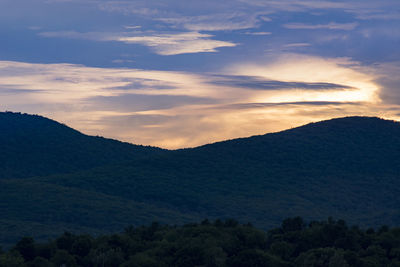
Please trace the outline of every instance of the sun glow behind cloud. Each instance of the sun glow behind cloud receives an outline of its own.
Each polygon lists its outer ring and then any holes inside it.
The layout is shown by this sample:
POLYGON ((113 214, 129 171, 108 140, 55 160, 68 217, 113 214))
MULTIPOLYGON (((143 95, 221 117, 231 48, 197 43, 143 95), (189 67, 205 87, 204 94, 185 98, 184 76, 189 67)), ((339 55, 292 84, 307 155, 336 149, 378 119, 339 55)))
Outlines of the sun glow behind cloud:
POLYGON ((274 62, 266 65, 242 64, 239 66, 233 67, 228 71, 240 75, 254 75, 270 79, 288 82, 297 81, 319 83, 317 82, 335 83, 353 88, 345 90, 341 88, 327 92, 319 90, 311 91, 296 90, 297 92, 282 90, 279 92, 267 93, 257 96, 259 101, 264 102, 291 102, 314 101, 351 102, 367 102, 374 103, 379 102, 378 93, 379 89, 378 85, 374 82, 375 77, 364 73, 361 67, 356 63, 345 58, 333 59, 327 59, 316 57, 292 54, 288 54, 283 56, 274 62))
POLYGON ((363 114, 378 115, 380 101, 378 96, 379 86, 373 81, 377 78, 367 70, 346 58, 330 59, 290 54, 277 58, 274 62, 266 64, 235 64, 220 73, 197 74, 188 72, 154 71, 135 69, 119 69, 97 68, 68 64, 35 64, 7 61, 0 61, 0 92, 3 110, 11 110, 42 114, 61 121, 86 133, 102 135, 135 143, 172 148, 189 147, 216 141, 286 129, 312 121, 338 116, 363 114))

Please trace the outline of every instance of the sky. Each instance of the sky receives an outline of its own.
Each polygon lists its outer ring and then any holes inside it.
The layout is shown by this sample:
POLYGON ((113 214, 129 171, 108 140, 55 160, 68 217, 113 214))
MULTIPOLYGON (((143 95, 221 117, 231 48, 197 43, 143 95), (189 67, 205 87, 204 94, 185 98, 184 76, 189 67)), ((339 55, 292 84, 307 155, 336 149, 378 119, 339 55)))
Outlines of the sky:
POLYGON ((170 149, 199 146, 207 143, 283 130, 313 122, 343 116, 376 116, 400 121, 400 2, 396 0, 373 1, 369 0, 332 1, 298 0, 167 0, 0 0, 0 111, 11 111, 43 115, 68 125, 86 134, 103 136, 137 144, 157 146, 170 149))

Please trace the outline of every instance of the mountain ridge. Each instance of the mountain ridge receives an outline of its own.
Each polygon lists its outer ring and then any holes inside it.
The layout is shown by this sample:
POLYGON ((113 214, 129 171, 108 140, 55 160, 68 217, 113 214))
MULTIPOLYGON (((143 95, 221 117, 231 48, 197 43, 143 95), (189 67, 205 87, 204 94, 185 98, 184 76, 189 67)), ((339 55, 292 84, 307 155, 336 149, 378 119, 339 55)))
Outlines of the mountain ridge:
POLYGON ((19 238, 18 233, 29 233, 29 224, 43 230, 47 224, 53 232, 43 232, 41 237, 56 235, 54 224, 69 230, 85 229, 94 233, 119 229, 128 222, 137 225, 156 221, 178 224, 210 218, 235 218, 243 222, 249 222, 264 229, 279 224, 284 218, 298 216, 313 220, 323 219, 332 216, 365 226, 400 224, 400 180, 398 182, 400 161, 400 126, 398 122, 371 117, 345 117, 314 123, 280 132, 219 142, 194 148, 174 150, 144 150, 147 155, 141 156, 138 150, 130 157, 87 168, 77 168, 69 172, 53 172, 49 174, 20 177, 0 178, 2 202, 0 213, 8 215, 2 220, 19 222, 14 231, 5 232, 0 221, 0 233, 7 237, 7 241, 19 238), (18 215, 25 210, 27 217, 18 215), (60 209, 59 203, 63 203, 64 209, 60 209), (44 217, 35 214, 47 213, 44 217), (74 218, 73 222, 66 218, 74 218))
POLYGON ((91 168, 109 163, 114 163, 133 159, 137 157, 145 157, 151 154, 162 152, 162 149, 148 146, 133 145, 128 143, 96 136, 89 136, 56 121, 37 115, 31 115, 19 113, 7 112, 0 112, 0 148, 3 152, 0 156, 1 163, 0 168, 0 178, 23 178, 35 176, 48 175, 55 173, 66 173, 91 168))

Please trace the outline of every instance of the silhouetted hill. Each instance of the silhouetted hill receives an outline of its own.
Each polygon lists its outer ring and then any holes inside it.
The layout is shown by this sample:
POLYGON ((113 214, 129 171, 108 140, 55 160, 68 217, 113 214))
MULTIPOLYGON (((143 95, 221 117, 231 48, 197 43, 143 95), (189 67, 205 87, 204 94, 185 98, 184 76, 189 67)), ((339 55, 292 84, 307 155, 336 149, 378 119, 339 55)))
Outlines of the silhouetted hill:
POLYGON ((55 121, 40 116, 8 112, 0 112, 0 178, 11 178, 35 176, 71 172, 123 161, 132 160, 139 157, 145 157, 152 154, 160 152, 158 148, 139 146, 105 138, 88 136, 55 121))
POLYGON ((400 123, 372 117, 344 117, 310 124, 281 132, 221 142, 204 146, 186 151, 190 154, 198 156, 204 155, 211 156, 213 160, 227 158, 236 161, 251 161, 269 164, 275 163, 280 164, 285 163, 285 169, 314 169, 323 173, 329 170, 336 172, 340 170, 370 174, 374 172, 381 173, 382 171, 397 172, 396 164, 400 163, 400 123))
MULTIPOLYGON (((386 224, 400 224, 400 183, 399 179, 400 153, 400 123, 369 117, 348 117, 315 123, 281 132, 226 141, 194 148, 152 154, 127 162, 121 161, 112 165, 103 166, 67 174, 57 174, 20 180, 6 180, 1 188, 2 203, 0 213, 9 215, 2 220, 20 221, 21 229, 29 233, 25 226, 34 223, 42 225, 63 225, 67 222, 70 229, 84 227, 93 232, 112 229, 130 220, 136 224, 141 222, 146 223, 155 218, 161 222, 179 223, 206 218, 236 218, 243 222, 249 221, 262 228, 276 226, 285 217, 302 216, 308 220, 325 218, 332 216, 345 219, 351 223, 371 226, 386 224), (69 214, 80 214, 68 222, 59 204, 63 203, 69 214), (25 209, 29 209, 28 215, 21 217, 20 212, 25 209), (37 217, 36 213, 46 212, 46 217, 37 217), (29 198, 19 197, 28 194, 29 198), (16 206, 15 198, 19 199, 16 206)), ((12 234, 7 232, 11 240, 12 234)))

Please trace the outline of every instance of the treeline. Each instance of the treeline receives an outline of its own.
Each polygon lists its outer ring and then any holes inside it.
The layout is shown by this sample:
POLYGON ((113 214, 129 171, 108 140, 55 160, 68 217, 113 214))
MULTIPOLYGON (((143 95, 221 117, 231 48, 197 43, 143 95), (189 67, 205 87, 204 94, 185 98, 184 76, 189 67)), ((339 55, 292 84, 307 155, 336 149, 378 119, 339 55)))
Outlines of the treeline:
POLYGON ((181 226, 171 226, 154 223, 149 226, 129 227, 121 233, 95 237, 88 235, 76 235, 66 232, 54 240, 44 243, 36 243, 32 238, 24 237, 7 252, 2 251, 0 255, 0 267, 24 266, 28 267, 73 266, 122 266, 126 267, 199 266, 269 266, 328 266, 332 267, 355 266, 400 266, 400 228, 391 228, 384 226, 378 229, 361 229, 357 226, 349 226, 342 220, 315 221, 306 223, 299 217, 284 220, 281 226, 266 232, 255 228, 249 224, 240 224, 234 220, 217 220, 213 222, 206 220, 198 224, 188 224, 181 226))

